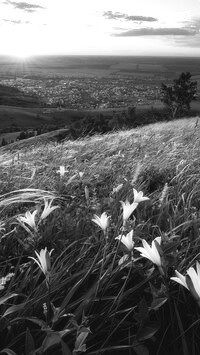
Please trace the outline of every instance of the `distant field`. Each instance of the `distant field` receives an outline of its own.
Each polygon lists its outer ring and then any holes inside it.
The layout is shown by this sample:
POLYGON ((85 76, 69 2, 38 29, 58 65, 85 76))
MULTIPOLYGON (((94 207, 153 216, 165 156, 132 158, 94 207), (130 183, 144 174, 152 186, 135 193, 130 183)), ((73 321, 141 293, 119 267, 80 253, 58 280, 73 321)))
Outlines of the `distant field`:
MULTIPOLYGON (((78 120, 90 115, 94 117, 95 115, 97 116, 101 114, 112 117, 113 113, 122 112, 125 108, 119 108, 84 110, 80 110, 49 108, 27 108, 10 106, 0 105, 0 129, 3 129, 7 127, 12 127, 13 125, 24 129, 38 127, 44 125, 48 125, 55 124, 61 127, 67 126, 70 122, 78 120)), ((153 108, 157 110, 163 110, 165 106, 161 103, 150 105, 138 105, 136 108, 136 113, 146 112, 153 108)), ((195 101, 191 103, 191 108, 195 114, 195 112, 199 114, 200 110, 200 101, 195 101)), ((5 136, 0 133, 0 144, 3 137, 7 140, 14 139, 15 135, 15 131, 10 138, 5 136)))
POLYGON ((0 129, 14 125, 26 128, 29 127, 35 127, 41 124, 42 123, 48 123, 49 119, 49 118, 43 115, 41 109, 31 108, 27 108, 10 106, 0 105, 0 129))
POLYGON ((152 74, 155 72, 163 72, 167 71, 167 69, 164 65, 160 64, 157 63, 157 64, 148 63, 140 64, 137 62, 119 62, 119 63, 110 67, 113 70, 124 71, 128 72, 128 71, 132 72, 137 72, 137 73, 141 71, 144 72, 142 71, 148 72, 152 74))
POLYGON ((15 58, 0 56, 0 75, 4 77, 7 76, 17 76, 22 75, 30 77, 35 75, 54 76, 56 75, 61 76, 98 76, 102 77, 126 72, 133 73, 145 72, 150 74, 157 73, 163 74, 164 76, 173 78, 178 74, 184 71, 189 71, 194 75, 200 75, 199 58, 164 57, 143 57, 95 56, 43 56, 33 57, 23 61, 18 60, 15 58))
MULTIPOLYGON (((3 129, 9 127, 15 126, 26 129, 32 127, 37 127, 48 124, 56 124, 60 126, 67 125, 69 121, 82 118, 90 112, 93 113, 99 111, 78 111, 66 109, 58 110, 60 109, 32 108, 27 108, 11 106, 0 105, 0 129, 3 129)), ((0 135, 0 142, 1 140, 1 133, 0 135)))
POLYGON ((7 143, 8 142, 9 142, 13 140, 15 141, 18 136, 19 136, 20 132, 20 131, 18 132, 2 133, 0 133, 0 145, 2 144, 2 140, 5 139, 7 143))

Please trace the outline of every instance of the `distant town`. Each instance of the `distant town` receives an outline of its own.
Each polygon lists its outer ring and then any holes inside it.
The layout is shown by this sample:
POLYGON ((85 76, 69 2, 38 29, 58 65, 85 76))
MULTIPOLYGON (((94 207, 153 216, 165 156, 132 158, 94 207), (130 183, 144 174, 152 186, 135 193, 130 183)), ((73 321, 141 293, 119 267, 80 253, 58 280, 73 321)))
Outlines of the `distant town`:
POLYGON ((66 107, 72 109, 102 109, 109 108, 126 107, 130 105, 146 105, 159 102, 160 96, 160 85, 153 79, 138 80, 131 76, 129 77, 114 76, 101 78, 97 77, 84 77, 46 78, 25 78, 21 77, 11 78, 4 78, 0 80, 0 84, 18 89, 26 94, 31 94, 36 95, 43 99, 49 107, 66 107))

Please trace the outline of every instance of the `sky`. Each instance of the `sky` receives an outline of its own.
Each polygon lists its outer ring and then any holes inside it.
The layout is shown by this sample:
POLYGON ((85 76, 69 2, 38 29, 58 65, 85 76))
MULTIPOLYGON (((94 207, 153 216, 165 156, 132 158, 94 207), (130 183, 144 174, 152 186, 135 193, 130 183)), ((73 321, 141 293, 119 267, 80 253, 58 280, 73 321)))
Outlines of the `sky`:
POLYGON ((200 0, 72 0, 0 0, 0 31, 1 35, 0 54, 7 54, 22 57, 33 55, 55 54, 78 55, 126 55, 149 56, 200 56, 200 0))

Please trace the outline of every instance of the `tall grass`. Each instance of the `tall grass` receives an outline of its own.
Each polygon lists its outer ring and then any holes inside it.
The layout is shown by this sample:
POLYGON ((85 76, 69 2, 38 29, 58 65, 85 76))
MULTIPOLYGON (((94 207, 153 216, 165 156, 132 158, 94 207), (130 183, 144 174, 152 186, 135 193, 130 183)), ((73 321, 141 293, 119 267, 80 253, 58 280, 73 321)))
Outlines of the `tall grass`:
POLYGON ((199 248, 200 244, 199 233, 200 168, 199 164, 200 136, 199 120, 195 118, 146 126, 141 128, 56 144, 51 142, 30 147, 7 146, 1 149, 0 244, 0 354, 56 354, 144 354, 156 355, 179 354, 199 354, 199 307, 193 293, 172 280, 176 270, 185 275, 188 269, 195 266, 200 257, 199 248), (162 265, 161 269, 154 261, 141 256, 136 248, 141 247, 144 239, 150 245, 155 238, 161 238, 161 245, 156 244, 162 265), (121 201, 134 202, 134 189, 142 192, 150 199, 139 204, 124 224, 121 201), (44 249, 49 252, 48 273, 33 259, 44 249), (95 214, 99 216, 105 211, 109 217, 109 225, 105 233, 93 220, 95 214), (35 210, 35 228, 19 219, 29 210, 32 214, 35 210), (134 250, 127 250, 122 241, 133 229, 134 250), (45 207, 45 201, 52 201, 52 206, 60 206, 43 219, 41 217, 45 207), (60 165, 66 167, 63 177, 58 172, 60 165))

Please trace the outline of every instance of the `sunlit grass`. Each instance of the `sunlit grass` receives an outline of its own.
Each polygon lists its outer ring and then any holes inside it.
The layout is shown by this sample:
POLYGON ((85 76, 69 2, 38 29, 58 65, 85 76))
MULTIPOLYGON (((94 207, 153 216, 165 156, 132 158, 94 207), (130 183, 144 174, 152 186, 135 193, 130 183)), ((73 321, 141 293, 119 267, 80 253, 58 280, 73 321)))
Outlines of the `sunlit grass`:
POLYGON ((1 338, 0 351, 9 354, 76 354, 85 352, 89 354, 150 354, 154 355, 181 354, 199 354, 199 297, 194 279, 188 281, 189 290, 170 279, 176 276, 175 270, 185 276, 188 269, 195 266, 200 257, 199 220, 200 182, 200 133, 199 120, 195 118, 151 125, 137 129, 90 137, 73 141, 65 141, 61 144, 37 142, 17 147, 18 143, 2 148, 0 176, 1 185, 0 208, 0 299, 1 313, 0 332, 1 338))

